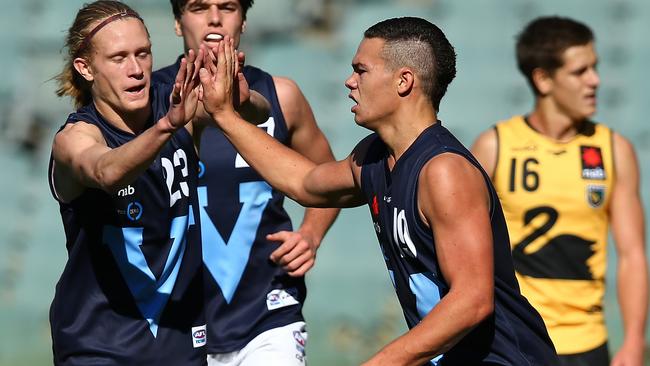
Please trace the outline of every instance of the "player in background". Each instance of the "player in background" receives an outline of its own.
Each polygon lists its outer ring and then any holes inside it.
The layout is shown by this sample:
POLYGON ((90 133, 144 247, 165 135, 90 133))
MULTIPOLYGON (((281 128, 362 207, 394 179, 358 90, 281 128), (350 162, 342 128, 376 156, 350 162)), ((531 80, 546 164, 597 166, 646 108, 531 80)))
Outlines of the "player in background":
MULTIPOLYGON (((313 266, 317 250, 326 232, 339 212, 335 209, 306 209, 301 225, 294 232, 289 216, 283 207, 284 195, 270 186, 239 154, 218 128, 207 127, 202 135, 201 166, 199 193, 204 261, 207 269, 206 276, 209 362, 215 365, 304 365, 304 348, 307 336, 302 310, 306 295, 304 275, 313 266)), ((269 135, 315 162, 332 161, 333 156, 326 138, 317 126, 310 106, 296 83, 288 78, 273 76, 258 68, 246 64, 242 72, 251 87, 271 102, 271 116, 258 126, 269 135)), ((177 35, 183 37, 185 54, 204 45, 210 47, 220 44, 225 36, 232 37, 236 48, 247 25, 246 13, 253 4, 253 0, 171 0, 177 35)), ((154 73, 154 82, 171 83, 178 69, 181 56, 177 62, 154 73)))
POLYGON ((593 33, 586 25, 568 18, 554 17, 541 17, 530 22, 518 36, 516 49, 517 61, 535 96, 534 109, 528 114, 497 123, 495 127, 481 134, 471 149, 492 178, 502 203, 509 228, 515 266, 522 292, 541 314, 560 357, 561 365, 610 365, 603 306, 607 253, 608 228, 611 223, 617 254, 617 287, 624 328, 624 343, 612 360, 611 365, 642 366, 648 301, 648 284, 643 211, 639 191, 639 167, 632 144, 625 138, 604 125, 590 120, 596 111, 597 91, 600 81, 596 67, 598 62, 593 33))

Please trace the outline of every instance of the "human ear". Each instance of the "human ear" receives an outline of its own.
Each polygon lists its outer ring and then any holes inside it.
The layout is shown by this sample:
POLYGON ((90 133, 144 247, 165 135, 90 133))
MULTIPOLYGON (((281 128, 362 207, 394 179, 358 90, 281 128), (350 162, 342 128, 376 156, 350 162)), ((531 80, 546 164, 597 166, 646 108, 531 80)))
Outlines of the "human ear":
POLYGON ((94 78, 92 70, 90 63, 86 59, 79 57, 78 57, 73 60, 73 66, 76 70, 85 80, 89 81, 93 81, 95 79, 94 78))
POLYGON ((535 68, 532 73, 532 81, 538 91, 541 95, 545 95, 549 93, 552 89, 553 85, 553 80, 549 72, 541 68, 535 68))
POLYGON ((182 37, 183 35, 182 27, 178 19, 175 19, 174 24, 174 29, 177 36, 182 37))
POLYGON ((399 77, 397 83, 397 89, 399 96, 403 96, 409 93, 412 89, 414 85, 415 81, 415 76, 413 72, 408 68, 400 68, 398 75, 399 77))

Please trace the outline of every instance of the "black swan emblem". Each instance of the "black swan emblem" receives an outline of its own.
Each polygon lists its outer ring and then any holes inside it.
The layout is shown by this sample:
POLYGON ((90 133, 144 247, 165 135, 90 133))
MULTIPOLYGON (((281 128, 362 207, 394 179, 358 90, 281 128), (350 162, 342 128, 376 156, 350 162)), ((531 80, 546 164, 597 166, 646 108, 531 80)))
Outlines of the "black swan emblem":
POLYGON ((551 239, 537 251, 530 253, 525 253, 525 248, 541 236, 550 230, 557 221, 559 214, 554 208, 547 206, 542 206, 531 209, 525 213, 524 222, 526 226, 535 218, 540 215, 547 215, 547 221, 520 242, 516 244, 513 250, 513 260, 516 271, 522 275, 538 278, 582 280, 593 280, 593 276, 587 264, 587 260, 595 253, 591 246, 596 243, 574 235, 562 234, 551 239))

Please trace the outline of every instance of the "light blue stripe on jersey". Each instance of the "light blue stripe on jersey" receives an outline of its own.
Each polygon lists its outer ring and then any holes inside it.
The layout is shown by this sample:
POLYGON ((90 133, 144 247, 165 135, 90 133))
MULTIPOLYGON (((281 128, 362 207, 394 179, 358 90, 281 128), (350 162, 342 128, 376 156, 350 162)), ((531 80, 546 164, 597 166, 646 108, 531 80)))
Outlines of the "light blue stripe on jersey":
POLYGON ((198 188, 202 232, 201 236, 204 263, 219 286, 226 302, 230 303, 232 299, 249 260, 250 251, 255 240, 264 210, 272 196, 272 188, 265 181, 239 183, 239 195, 240 201, 243 205, 227 244, 213 223, 207 212, 208 201, 207 188, 203 186, 198 188))
POLYGON ((194 218, 186 216, 173 218, 170 230, 170 236, 173 240, 164 268, 158 281, 151 270, 141 249, 143 238, 143 228, 131 227, 119 228, 112 226, 105 226, 103 237, 104 241, 109 247, 142 315, 148 321, 150 330, 154 337, 157 337, 158 324, 161 314, 174 287, 186 245, 185 234, 189 226, 194 224, 194 218))

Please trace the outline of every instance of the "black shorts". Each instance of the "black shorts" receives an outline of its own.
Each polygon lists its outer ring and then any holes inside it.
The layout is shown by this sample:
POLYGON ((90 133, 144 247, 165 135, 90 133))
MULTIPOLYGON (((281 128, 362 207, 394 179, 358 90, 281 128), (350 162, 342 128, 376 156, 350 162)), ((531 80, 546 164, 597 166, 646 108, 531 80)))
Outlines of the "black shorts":
POLYGON ((606 341, 604 344, 594 349, 582 353, 559 355, 560 366, 609 366, 610 360, 607 343, 606 341))

